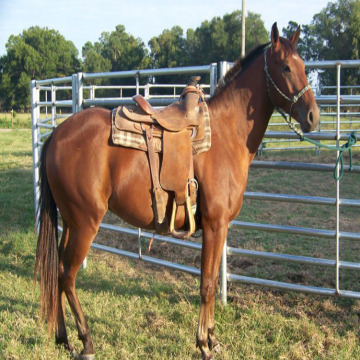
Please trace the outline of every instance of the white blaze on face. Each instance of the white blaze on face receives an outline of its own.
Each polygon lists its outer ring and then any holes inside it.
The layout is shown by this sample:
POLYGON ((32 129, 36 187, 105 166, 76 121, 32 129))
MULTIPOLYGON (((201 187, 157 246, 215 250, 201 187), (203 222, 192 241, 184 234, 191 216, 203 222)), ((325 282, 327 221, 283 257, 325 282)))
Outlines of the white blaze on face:
POLYGON ((298 56, 294 54, 292 56, 293 59, 301 63, 305 71, 305 64, 302 59, 298 56))

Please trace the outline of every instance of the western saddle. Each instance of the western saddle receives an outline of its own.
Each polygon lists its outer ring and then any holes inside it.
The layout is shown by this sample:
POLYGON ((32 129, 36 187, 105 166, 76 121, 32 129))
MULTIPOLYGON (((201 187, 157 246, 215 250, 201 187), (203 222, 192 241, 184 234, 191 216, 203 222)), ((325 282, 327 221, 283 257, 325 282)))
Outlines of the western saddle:
POLYGON ((112 131, 113 143, 125 146, 147 151, 152 181, 153 195, 153 206, 156 230, 159 233, 171 233, 175 238, 189 238, 195 231, 196 194, 198 185, 194 177, 193 154, 208 150, 211 145, 211 134, 207 106, 204 100, 204 94, 198 83, 201 77, 192 77, 180 97, 179 101, 164 108, 154 109, 148 101, 141 95, 133 96, 136 106, 121 106, 113 110, 112 131), (189 229, 185 231, 175 229, 175 221, 179 207, 184 207, 189 229), (166 203, 164 195, 165 191, 174 192, 174 197, 170 223, 166 216, 166 203), (163 153, 161 158, 157 153, 163 153))

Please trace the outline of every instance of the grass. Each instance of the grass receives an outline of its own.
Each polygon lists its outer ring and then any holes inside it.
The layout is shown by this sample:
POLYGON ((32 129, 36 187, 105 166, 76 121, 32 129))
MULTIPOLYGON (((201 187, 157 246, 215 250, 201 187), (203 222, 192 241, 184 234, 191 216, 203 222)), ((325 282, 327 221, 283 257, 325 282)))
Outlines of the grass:
MULTIPOLYGON (((78 292, 91 329, 98 359, 200 359, 200 354, 194 345, 199 306, 199 278, 92 250, 88 256, 88 269, 80 271, 77 282, 78 292)), ((224 345, 220 359, 360 359, 360 348, 358 338, 360 303, 352 299, 337 299, 290 292, 282 292, 231 283, 229 287, 229 306, 223 307, 218 302, 216 312, 216 328, 218 336, 224 345)), ((36 242, 33 223, 31 131, 0 132, 0 359, 70 359, 69 354, 47 339, 46 328, 39 319, 38 288, 33 287, 33 271, 36 242)), ((270 223, 301 224, 326 227, 332 225, 333 210, 288 204, 272 204, 246 200, 241 216, 244 221, 263 220, 270 223)), ((322 174, 282 172, 280 178, 269 170, 251 169, 248 190, 259 191, 267 188, 275 192, 326 194, 333 196, 333 179, 322 174)), ((332 254, 331 245, 321 240, 292 238, 275 234, 254 233, 231 229, 231 244, 246 247, 312 254, 316 251, 320 257, 332 254)), ((260 263, 253 259, 236 258, 230 266, 245 274, 279 276, 292 281, 327 281, 324 275, 301 268, 281 267, 274 263, 260 263)), ((166 244, 154 243, 150 255, 174 258, 180 256, 191 265, 199 262, 199 253, 192 251, 176 251, 166 244)), ((119 247, 131 248, 136 240, 122 235, 115 235, 101 230, 96 242, 117 243, 119 247)), ((359 176, 345 174, 342 183, 342 194, 347 197, 358 197, 359 176)), ((69 336, 77 351, 81 350, 81 344, 77 338, 74 321, 67 308, 69 336)), ((343 225, 359 232, 358 213, 345 213, 343 225)), ((325 153, 321 159, 295 153, 291 157, 305 160, 330 161, 325 153)), ((350 244, 349 255, 354 260, 359 253, 354 244, 350 244)), ((263 156, 279 160, 285 157, 284 153, 271 153, 263 156)), ((108 213, 108 221, 120 223, 108 213)), ((353 164, 360 164, 357 152, 353 164)))
POLYGON ((10 128, 17 129, 30 129, 31 127, 31 114, 29 113, 18 113, 14 112, 13 121, 12 123, 12 118, 11 113, 0 113, 0 129, 12 129, 10 128))

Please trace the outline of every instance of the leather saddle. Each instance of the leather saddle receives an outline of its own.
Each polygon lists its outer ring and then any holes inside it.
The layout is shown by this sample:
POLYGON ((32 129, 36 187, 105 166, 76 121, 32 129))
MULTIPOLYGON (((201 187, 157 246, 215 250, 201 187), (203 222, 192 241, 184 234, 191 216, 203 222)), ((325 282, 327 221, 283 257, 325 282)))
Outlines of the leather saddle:
POLYGON ((195 231, 195 222, 197 182, 194 177, 193 162, 194 144, 198 144, 205 138, 206 128, 204 124, 208 114, 203 91, 198 85, 199 77, 192 77, 183 92, 179 101, 164 108, 154 109, 148 101, 141 95, 133 96, 136 106, 122 106, 114 110, 113 127, 121 130, 122 145, 147 151, 152 181, 153 199, 153 206, 157 233, 170 233, 175 237, 184 239, 190 237, 195 231), (188 229, 184 231, 175 229, 175 220, 179 207, 184 207, 188 225, 188 229), (165 192, 174 192, 174 197, 170 223, 166 216, 165 192), (161 157, 156 153, 162 153, 161 157))

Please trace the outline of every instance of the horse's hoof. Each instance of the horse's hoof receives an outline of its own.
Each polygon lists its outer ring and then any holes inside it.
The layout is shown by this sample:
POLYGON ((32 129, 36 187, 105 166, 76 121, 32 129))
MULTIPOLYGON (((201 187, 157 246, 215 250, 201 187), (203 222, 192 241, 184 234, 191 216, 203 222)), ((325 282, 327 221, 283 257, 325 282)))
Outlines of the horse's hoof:
POLYGON ((94 360, 95 358, 95 354, 81 354, 77 356, 76 360, 94 360))
POLYGON ((70 350, 70 354, 72 358, 76 360, 78 358, 77 351, 76 353, 75 349, 70 349, 69 352, 70 350))
POLYGON ((217 343, 213 345, 212 350, 214 353, 219 354, 221 351, 221 346, 220 342, 217 342, 217 343))
POLYGON ((210 353, 209 353, 205 355, 203 353, 202 357, 202 360, 215 360, 212 354, 210 353))

